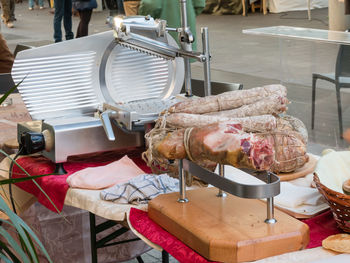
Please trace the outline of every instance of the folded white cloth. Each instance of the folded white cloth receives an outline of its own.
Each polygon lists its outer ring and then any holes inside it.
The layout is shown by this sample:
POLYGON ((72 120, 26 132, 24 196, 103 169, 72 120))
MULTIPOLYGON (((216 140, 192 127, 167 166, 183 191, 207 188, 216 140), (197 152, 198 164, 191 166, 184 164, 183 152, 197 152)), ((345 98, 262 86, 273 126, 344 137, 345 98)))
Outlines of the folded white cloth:
POLYGON ((179 191, 179 183, 178 179, 170 177, 166 174, 158 175, 147 174, 143 174, 136 177, 130 180, 126 183, 116 185, 110 188, 101 191, 100 195, 101 199, 114 202, 128 204, 139 204, 146 203, 160 194, 163 194, 172 192, 179 191))
POLYGON ((309 187, 297 186, 291 183, 287 182, 281 182, 281 193, 277 196, 274 199, 275 204, 279 205, 284 207, 295 208, 302 205, 310 205, 315 206, 319 205, 324 202, 323 196, 319 193, 317 189, 309 187))
MULTIPOLYGON (((274 203, 278 206, 285 208, 297 208, 307 206, 317 206, 326 202, 316 188, 312 188, 311 184, 313 176, 314 175, 310 174, 307 176, 287 182, 281 182, 281 190, 279 195, 274 198, 274 203)), ((264 184, 264 182, 255 177, 240 170, 231 166, 225 166, 225 177, 233 181, 249 185, 255 185, 264 184)), ((218 174, 218 169, 216 171, 218 174)))

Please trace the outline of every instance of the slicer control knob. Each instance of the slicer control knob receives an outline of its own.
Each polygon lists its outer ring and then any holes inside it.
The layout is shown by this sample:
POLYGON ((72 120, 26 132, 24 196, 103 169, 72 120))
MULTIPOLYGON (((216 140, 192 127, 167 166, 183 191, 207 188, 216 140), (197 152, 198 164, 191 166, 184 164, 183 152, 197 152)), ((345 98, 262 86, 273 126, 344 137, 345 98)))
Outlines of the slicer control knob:
POLYGON ((46 129, 42 131, 42 133, 44 137, 45 143, 45 151, 50 152, 54 147, 54 138, 53 134, 48 130, 46 129))
POLYGON ((32 132, 26 132, 21 135, 21 143, 23 148, 24 146, 25 152, 28 154, 32 154, 41 151, 45 149, 45 141, 44 137, 42 133, 32 132))

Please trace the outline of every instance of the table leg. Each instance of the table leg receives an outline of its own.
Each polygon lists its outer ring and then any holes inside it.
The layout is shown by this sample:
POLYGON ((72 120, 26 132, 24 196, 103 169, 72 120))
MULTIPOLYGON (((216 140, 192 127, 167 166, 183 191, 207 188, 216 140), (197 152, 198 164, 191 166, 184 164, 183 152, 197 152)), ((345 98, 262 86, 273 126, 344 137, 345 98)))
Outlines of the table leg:
POLYGON ((162 253, 162 263, 169 263, 169 255, 167 251, 163 250, 162 253))
POLYGON ((97 263, 97 255, 96 238, 96 223, 95 216, 94 214, 89 212, 90 222, 90 233, 91 251, 91 255, 92 263, 97 263))
MULTIPOLYGON (((98 240, 97 239, 97 234, 98 234, 119 224, 115 221, 111 220, 107 220, 104 222, 96 225, 96 219, 93 213, 89 212, 90 224, 90 231, 91 253, 91 257, 92 263, 98 263, 97 250, 100 248, 111 246, 115 246, 121 244, 141 240, 137 238, 126 240, 124 240, 113 242, 114 239, 131 230, 128 228, 123 226, 112 233, 106 235, 98 240)), ((143 263, 141 256, 135 257, 139 263, 143 263)), ((162 262, 168 262, 167 260, 162 262)))

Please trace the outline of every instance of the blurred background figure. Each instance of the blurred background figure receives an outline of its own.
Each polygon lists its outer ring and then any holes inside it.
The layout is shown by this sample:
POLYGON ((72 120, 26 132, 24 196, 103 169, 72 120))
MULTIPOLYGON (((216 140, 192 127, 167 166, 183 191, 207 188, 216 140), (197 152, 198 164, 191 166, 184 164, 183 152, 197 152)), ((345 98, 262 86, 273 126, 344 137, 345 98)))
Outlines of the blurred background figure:
POLYGON ((65 31, 65 36, 66 40, 68 40, 73 39, 74 35, 72 31, 72 0, 54 0, 54 5, 55 9, 54 16, 54 39, 55 43, 63 41, 62 40, 62 28, 61 30, 62 18, 65 31))
POLYGON ((7 45, 6 41, 3 37, 1 33, 0 34, 0 74, 3 73, 10 73, 11 71, 14 59, 13 55, 10 51, 7 45))
POLYGON ((123 0, 105 0, 105 3, 107 7, 110 11, 110 16, 123 15, 125 15, 124 7, 123 2, 123 0))
MULTIPOLYGON (((34 0, 28 0, 29 8, 29 10, 33 10, 34 8, 34 0)), ((39 7, 40 9, 44 9, 44 0, 38 0, 39 7)))
POLYGON ((2 13, 1 18, 8 28, 13 28, 14 26, 13 22, 16 21, 15 14, 14 15, 15 7, 15 0, 0 0, 2 8, 2 13))
POLYGON ((116 0, 118 10, 118 14, 125 15, 124 4, 124 0, 116 0))
MULTIPOLYGON (((147 15, 151 15, 154 19, 159 18, 167 21, 167 26, 173 28, 180 28, 181 24, 180 5, 178 0, 141 0, 138 14, 146 16, 147 15)), ((187 0, 187 11, 188 23, 190 27, 191 31, 194 36, 195 42, 192 44, 193 50, 196 50, 196 16, 200 14, 203 10, 206 4, 206 0, 187 0)), ((178 32, 169 32, 178 42, 178 32)))
POLYGON ((76 38, 83 37, 88 35, 88 26, 91 18, 92 12, 93 9, 97 7, 97 3, 96 0, 73 0, 73 8, 78 11, 80 19, 80 21, 77 29, 76 38))
POLYGON ((123 4, 126 16, 134 16, 138 14, 138 11, 140 4, 141 1, 139 0, 123 0, 123 4))

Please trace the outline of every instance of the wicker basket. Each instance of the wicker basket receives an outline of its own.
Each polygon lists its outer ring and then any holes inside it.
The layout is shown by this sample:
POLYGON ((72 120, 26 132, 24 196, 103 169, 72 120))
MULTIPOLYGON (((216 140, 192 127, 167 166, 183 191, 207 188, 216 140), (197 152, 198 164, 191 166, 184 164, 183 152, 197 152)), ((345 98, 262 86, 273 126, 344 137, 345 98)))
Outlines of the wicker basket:
POLYGON ((324 196, 330 207, 333 214, 334 218, 337 223, 338 227, 342 229, 344 231, 350 233, 350 195, 346 195, 332 190, 323 185, 320 181, 318 176, 315 172, 314 174, 314 178, 313 179, 319 192, 324 196))

